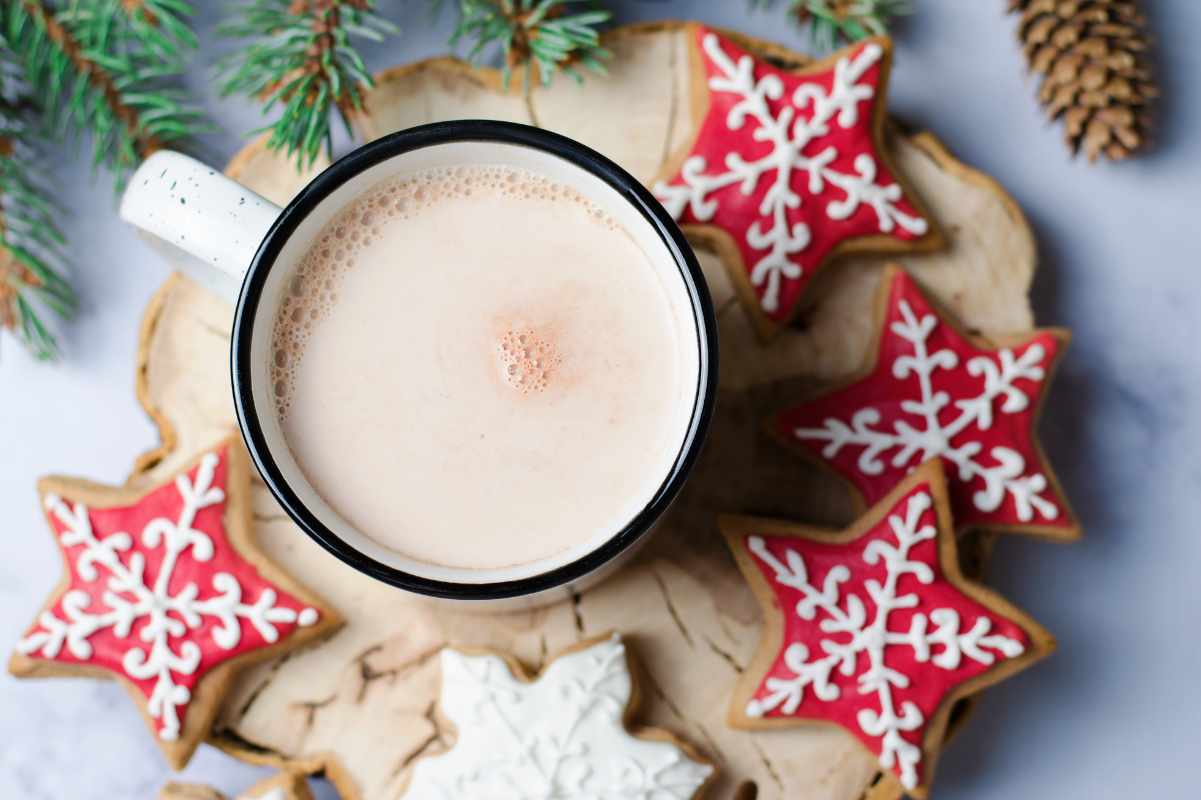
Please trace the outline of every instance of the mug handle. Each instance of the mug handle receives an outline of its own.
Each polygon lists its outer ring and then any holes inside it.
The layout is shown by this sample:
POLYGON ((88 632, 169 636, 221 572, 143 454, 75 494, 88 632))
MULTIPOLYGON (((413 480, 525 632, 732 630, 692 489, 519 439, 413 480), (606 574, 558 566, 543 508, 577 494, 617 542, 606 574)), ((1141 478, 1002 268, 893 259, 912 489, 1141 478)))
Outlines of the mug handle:
POLYGON ((148 240, 193 279, 220 294, 231 302, 236 300, 245 272, 264 237, 281 212, 281 208, 200 161, 174 151, 160 150, 150 155, 134 173, 121 199, 119 216, 150 236, 148 240))

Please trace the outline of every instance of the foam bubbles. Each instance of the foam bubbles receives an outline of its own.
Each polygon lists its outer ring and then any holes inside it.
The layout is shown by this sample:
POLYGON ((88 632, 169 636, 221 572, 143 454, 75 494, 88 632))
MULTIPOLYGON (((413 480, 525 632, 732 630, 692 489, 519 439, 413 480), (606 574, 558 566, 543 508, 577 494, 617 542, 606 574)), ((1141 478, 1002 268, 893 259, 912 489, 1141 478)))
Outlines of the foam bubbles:
POLYGON ((501 336, 497 344, 498 362, 502 378, 509 387, 523 394, 529 394, 547 389, 561 363, 561 359, 551 339, 531 329, 509 330, 501 336))
MULTIPOLYGON (((433 205, 448 202, 486 202, 490 199, 530 202, 577 202, 588 216, 612 230, 621 229, 614 219, 576 190, 529 171, 503 166, 463 166, 421 172, 411 176, 388 179, 370 188, 339 212, 318 234, 309 252, 301 259, 278 308, 273 330, 273 353, 271 361, 271 384, 281 418, 287 415, 295 388, 296 368, 315 329, 337 304, 339 280, 355 266, 364 249, 393 241, 394 229, 433 205)), ((560 362, 551 340, 529 329, 504 333, 496 347, 503 380, 512 388, 524 394, 546 390, 560 362)))

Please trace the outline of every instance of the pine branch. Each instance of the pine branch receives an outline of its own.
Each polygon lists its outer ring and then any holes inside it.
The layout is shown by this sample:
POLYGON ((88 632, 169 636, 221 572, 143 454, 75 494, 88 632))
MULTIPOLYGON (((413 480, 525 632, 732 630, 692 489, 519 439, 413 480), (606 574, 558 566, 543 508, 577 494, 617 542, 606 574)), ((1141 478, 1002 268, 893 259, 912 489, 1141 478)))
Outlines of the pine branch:
MULTIPOLYGON (((803 25, 808 25, 816 48, 822 51, 831 51, 842 45, 877 35, 887 35, 890 23, 897 17, 913 13, 913 0, 789 0, 788 13, 803 25)), ((750 0, 752 7, 769 7, 774 5, 774 0, 750 0)))
POLYGON ((72 315, 76 306, 75 295, 64 277, 64 237, 56 222, 63 215, 52 202, 53 186, 37 168, 54 160, 42 150, 46 142, 90 137, 93 164, 110 172, 118 189, 142 157, 167 144, 177 142, 204 128, 200 111, 184 102, 182 93, 174 87, 196 42, 185 21, 192 11, 185 0, 6 0, 0 7, 0 213, 0 326, 14 332, 37 358, 54 358, 59 350, 53 334, 39 315, 47 310, 65 319, 72 315))
POLYGON ((336 110, 351 135, 350 117, 363 108, 363 91, 374 83, 353 43, 354 39, 378 41, 398 30, 376 13, 374 0, 253 0, 238 5, 236 18, 220 27, 221 34, 248 41, 248 45, 221 61, 217 70, 224 78, 222 95, 241 94, 265 100, 264 114, 278 105, 283 108, 277 120, 260 130, 270 130, 269 148, 285 151, 301 168, 310 166, 324 148, 328 153, 332 149, 331 115, 336 110))
POLYGON ((50 199, 51 189, 45 177, 37 173, 37 166, 49 160, 41 148, 43 136, 38 122, 39 112, 19 76, 20 67, 13 59, 5 37, 0 32, 0 327, 14 333, 37 359, 49 360, 58 356, 58 346, 53 334, 39 316, 40 311, 48 309, 64 319, 70 318, 76 307, 75 295, 63 275, 63 236, 56 222, 61 215, 50 199))
POLYGON ((185 0, 94 0, 84 3, 73 0, 9 0, 0 11, 0 25, 33 95, 40 99, 49 132, 56 137, 76 138, 86 132, 91 136, 93 162, 113 174, 118 187, 142 158, 161 147, 187 138, 206 127, 200 110, 185 102, 183 93, 173 85, 183 72, 186 57, 197 44, 185 21, 192 11, 185 0))
POLYGON ((524 84, 528 91, 532 70, 537 69, 539 81, 544 85, 549 84, 560 69, 580 81, 577 64, 601 74, 605 73, 604 61, 611 53, 600 45, 598 28, 611 19, 612 13, 591 0, 459 0, 460 21, 451 39, 452 46, 465 40, 471 43, 467 58, 476 61, 490 48, 499 47, 504 59, 504 79, 507 86, 513 69, 522 67, 524 84))

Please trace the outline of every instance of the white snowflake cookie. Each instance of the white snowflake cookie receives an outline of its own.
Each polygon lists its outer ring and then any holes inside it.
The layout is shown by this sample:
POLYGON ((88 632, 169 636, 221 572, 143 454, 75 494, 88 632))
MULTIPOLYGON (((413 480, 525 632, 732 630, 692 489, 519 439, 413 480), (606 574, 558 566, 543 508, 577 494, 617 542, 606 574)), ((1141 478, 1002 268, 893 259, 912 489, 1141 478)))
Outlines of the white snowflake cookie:
POLYGON ((550 797, 577 800, 691 800, 714 774, 714 768, 672 735, 654 730, 631 732, 626 728, 634 691, 626 648, 617 633, 580 644, 552 661, 535 680, 527 680, 519 664, 495 654, 467 654, 450 648, 442 650, 441 710, 457 729, 457 740, 448 752, 416 761, 404 797, 423 800, 545 800, 550 797))

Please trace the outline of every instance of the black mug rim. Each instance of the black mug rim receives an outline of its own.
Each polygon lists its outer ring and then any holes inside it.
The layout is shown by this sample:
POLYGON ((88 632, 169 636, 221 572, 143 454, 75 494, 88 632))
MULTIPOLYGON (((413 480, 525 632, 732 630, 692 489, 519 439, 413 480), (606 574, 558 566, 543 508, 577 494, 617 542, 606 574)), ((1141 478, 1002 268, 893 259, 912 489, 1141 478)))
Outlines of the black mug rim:
POLYGON ((716 394, 718 345, 714 310, 704 277, 692 250, 673 218, 640 182, 608 158, 581 143, 552 132, 517 123, 474 119, 432 123, 396 132, 362 146, 332 163, 288 203, 266 234, 246 272, 235 310, 230 361, 233 396, 239 427, 255 466, 274 497, 297 525, 328 552, 361 573, 407 591, 431 597, 466 600, 499 600, 533 595, 570 584, 605 566, 642 539, 654 526, 681 489, 700 452, 711 417, 716 394), (619 531, 595 549, 550 571, 516 579, 479 583, 462 583, 419 576, 379 561, 358 550, 325 525, 289 485, 274 457, 253 399, 252 339, 265 281, 284 246, 301 222, 329 195, 353 177, 382 162, 414 150, 461 141, 479 141, 524 146, 559 157, 601 179, 636 210, 648 222, 674 260, 689 293, 697 332, 700 373, 690 423, 672 468, 648 504, 619 531))

